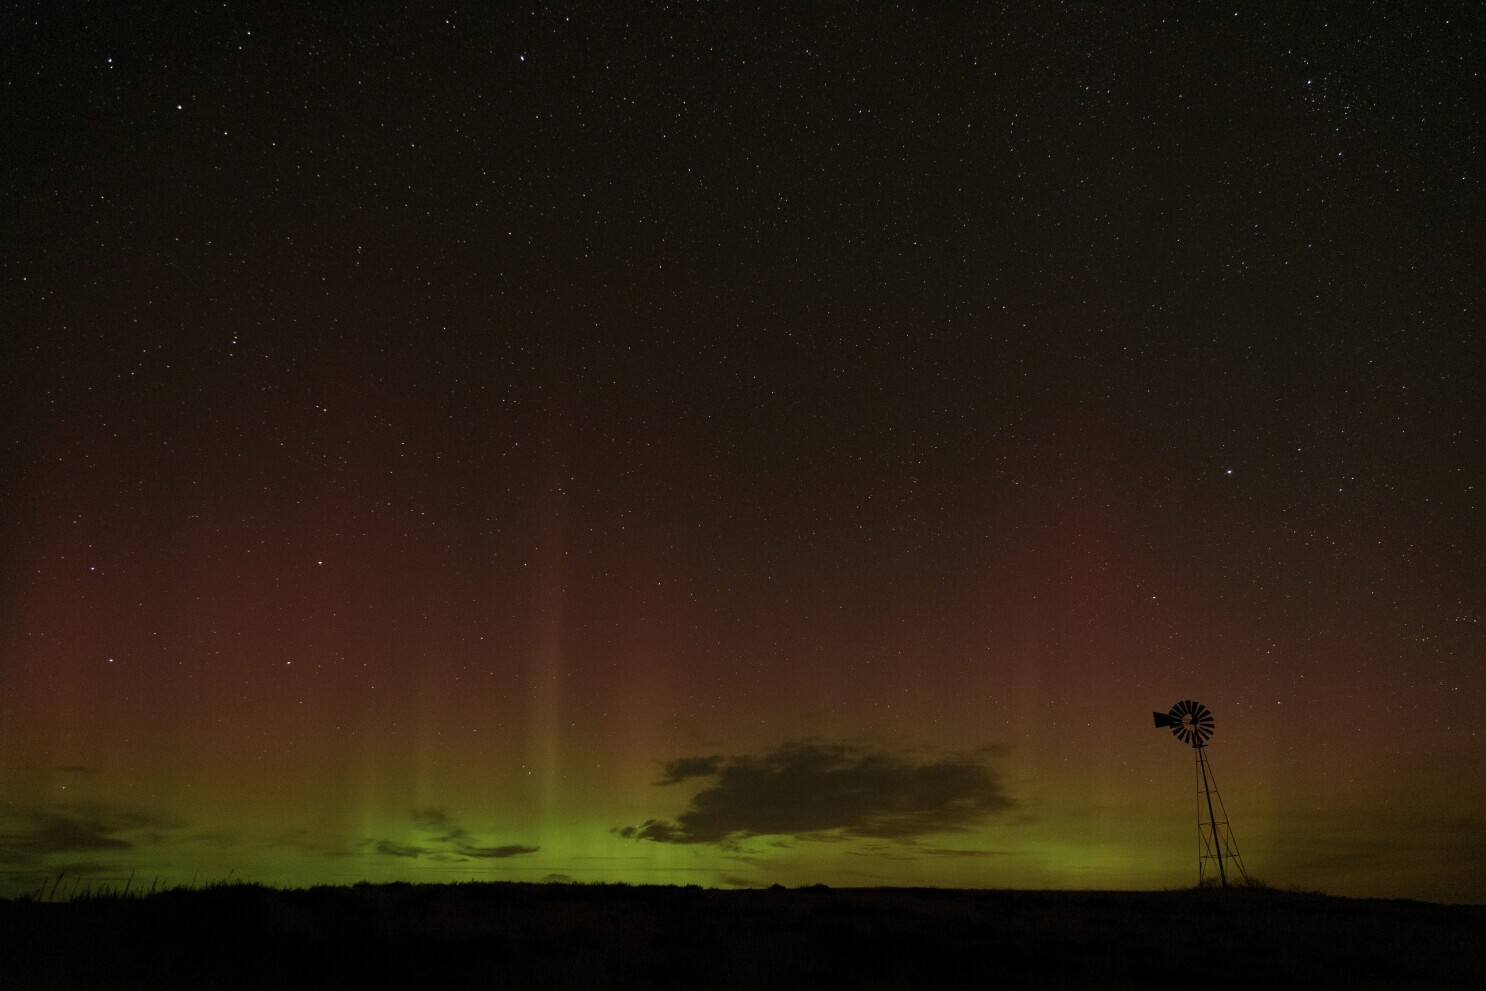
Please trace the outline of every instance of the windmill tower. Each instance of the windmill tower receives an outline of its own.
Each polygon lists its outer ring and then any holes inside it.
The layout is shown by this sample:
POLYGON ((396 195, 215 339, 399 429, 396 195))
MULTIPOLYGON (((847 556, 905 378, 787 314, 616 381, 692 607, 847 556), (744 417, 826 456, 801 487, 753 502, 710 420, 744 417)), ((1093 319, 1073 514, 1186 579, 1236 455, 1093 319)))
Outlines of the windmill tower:
POLYGON ((1197 777, 1199 887, 1212 884, 1215 869, 1217 883, 1224 887, 1229 887, 1231 870, 1235 872, 1232 883, 1249 883, 1206 753, 1207 740, 1213 735, 1215 723, 1211 712, 1203 704, 1190 700, 1177 702, 1167 713, 1153 713, 1155 728, 1170 728, 1174 736, 1194 749, 1197 777))

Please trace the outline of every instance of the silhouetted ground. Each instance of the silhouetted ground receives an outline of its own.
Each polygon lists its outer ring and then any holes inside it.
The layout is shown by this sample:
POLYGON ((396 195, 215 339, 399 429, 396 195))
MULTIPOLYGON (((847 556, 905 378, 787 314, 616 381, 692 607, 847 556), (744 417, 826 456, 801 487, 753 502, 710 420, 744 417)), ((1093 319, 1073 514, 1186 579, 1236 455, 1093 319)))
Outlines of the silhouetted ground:
POLYGON ((366 885, 287 890, 241 885, 169 891, 142 898, 102 897, 55 904, 23 900, 0 902, 0 986, 7 989, 360 987, 846 989, 1010 987, 1144 988, 1178 985, 1209 989, 1263 986, 1261 982, 1373 987, 1480 987, 1486 972, 1486 906, 1448 906, 1406 901, 1355 900, 1263 890, 1083 893, 912 889, 825 889, 724 891, 690 888, 497 883, 446 885, 366 885))

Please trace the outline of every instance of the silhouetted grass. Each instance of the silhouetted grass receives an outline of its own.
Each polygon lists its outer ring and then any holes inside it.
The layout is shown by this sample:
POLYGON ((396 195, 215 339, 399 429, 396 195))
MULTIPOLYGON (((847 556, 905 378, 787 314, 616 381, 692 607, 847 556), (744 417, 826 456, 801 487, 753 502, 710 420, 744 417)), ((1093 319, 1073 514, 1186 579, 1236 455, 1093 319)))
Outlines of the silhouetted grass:
POLYGON ((1486 906, 1447 906, 1405 901, 1354 900, 1257 888, 1133 893, 810 888, 739 891, 612 885, 529 884, 369 885, 283 890, 242 883, 131 894, 100 894, 56 904, 29 898, 0 903, 0 988, 202 988, 456 986, 500 988, 979 988, 1001 986, 1144 988, 1178 979, 1218 990, 1271 982, 1418 988, 1475 987, 1486 970, 1486 906))

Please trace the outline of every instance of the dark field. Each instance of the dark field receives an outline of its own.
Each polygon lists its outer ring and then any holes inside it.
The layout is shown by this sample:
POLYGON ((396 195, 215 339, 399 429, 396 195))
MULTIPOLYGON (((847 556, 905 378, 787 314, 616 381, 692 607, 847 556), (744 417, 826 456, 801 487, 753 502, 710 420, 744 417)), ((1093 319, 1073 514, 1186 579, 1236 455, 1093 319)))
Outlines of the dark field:
POLYGON ((1449 906, 1403 901, 1356 900, 1262 890, 1148 892, 1047 892, 823 888, 726 891, 689 888, 528 884, 365 885, 280 891, 249 884, 169 891, 142 898, 99 897, 55 904, 23 900, 0 902, 0 988, 478 987, 483 988, 830 988, 1160 987, 1237 988, 1275 981, 1370 987, 1480 987, 1486 974, 1486 906, 1449 906))

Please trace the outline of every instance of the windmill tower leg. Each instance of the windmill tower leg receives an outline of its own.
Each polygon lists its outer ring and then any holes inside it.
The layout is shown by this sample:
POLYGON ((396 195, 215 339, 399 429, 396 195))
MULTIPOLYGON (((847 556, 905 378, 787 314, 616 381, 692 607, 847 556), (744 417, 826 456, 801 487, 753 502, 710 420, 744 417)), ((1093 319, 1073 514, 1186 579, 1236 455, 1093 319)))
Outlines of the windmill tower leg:
MULTIPOLYGON (((1208 812, 1208 827, 1210 832, 1213 852, 1216 856, 1221 886, 1227 888, 1225 862, 1226 856, 1219 830, 1212 795, 1212 786, 1204 747, 1195 747, 1197 765, 1208 812)), ((1202 867, 1199 863, 1199 884, 1201 881, 1202 867)))
POLYGON ((1197 776, 1199 808, 1198 825, 1199 887, 1205 883, 1208 861, 1216 861, 1219 884, 1226 889, 1230 865, 1236 872, 1235 883, 1250 884, 1249 879, 1240 854, 1217 783, 1204 749, 1196 746, 1195 760, 1197 776))

